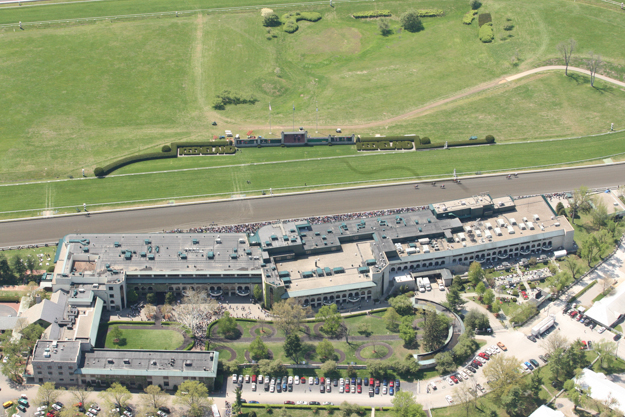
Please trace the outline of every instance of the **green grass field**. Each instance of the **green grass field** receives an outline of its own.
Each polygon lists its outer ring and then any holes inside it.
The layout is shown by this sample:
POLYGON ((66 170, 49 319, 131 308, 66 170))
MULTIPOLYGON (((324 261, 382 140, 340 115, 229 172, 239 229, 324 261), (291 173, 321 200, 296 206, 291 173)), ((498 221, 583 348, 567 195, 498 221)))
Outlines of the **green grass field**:
POLYGON ((304 155, 312 159, 316 152, 335 151, 344 154, 342 158, 322 158, 296 162, 285 160, 266 165, 256 164, 234 165, 240 155, 249 161, 272 151, 271 149, 248 149, 234 157, 204 158, 208 162, 214 162, 216 166, 205 169, 135 176, 115 176, 103 179, 76 180, 0 187, 0 197, 4 218, 35 213, 44 208, 67 207, 58 212, 73 212, 85 202, 92 210, 112 206, 117 203, 135 201, 145 199, 158 199, 149 203, 164 202, 171 200, 190 200, 199 196, 228 197, 232 194, 256 195, 271 187, 277 192, 284 188, 290 191, 335 187, 339 184, 349 185, 355 182, 371 183, 393 179, 411 180, 433 176, 451 176, 454 167, 459 175, 496 170, 520 170, 524 167, 536 167, 548 164, 565 165, 572 161, 600 159, 610 155, 616 160, 625 153, 625 132, 590 139, 586 138, 536 143, 522 143, 463 149, 435 150, 422 152, 358 153, 350 146, 323 148, 298 148, 284 149, 282 155, 300 160, 304 155), (12 210, 33 210, 33 212, 16 213, 12 210))
MULTIPOLYGON (((137 349, 160 350, 174 350, 182 345, 184 338, 180 333, 172 330, 159 330, 147 329, 143 326, 136 326, 136 328, 130 329, 121 329, 122 333, 122 339, 126 339, 126 343, 122 345, 118 345, 114 344, 110 332, 107 335, 105 345, 106 348, 117 349, 137 349)), ((116 325, 113 325, 109 327, 109 331, 114 327, 120 327, 116 325)))

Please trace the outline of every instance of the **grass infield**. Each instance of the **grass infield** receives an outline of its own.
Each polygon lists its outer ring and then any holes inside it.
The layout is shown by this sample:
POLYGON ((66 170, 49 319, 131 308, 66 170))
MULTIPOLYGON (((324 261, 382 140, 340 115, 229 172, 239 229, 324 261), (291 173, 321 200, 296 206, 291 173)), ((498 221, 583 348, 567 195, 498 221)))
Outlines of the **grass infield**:
POLYGON ((174 350, 182 345, 184 338, 180 333, 172 330, 166 330, 146 329, 139 326, 132 329, 120 329, 123 335, 121 339, 125 339, 126 343, 122 345, 114 344, 110 332, 113 327, 119 327, 116 325, 109 326, 109 332, 106 338, 105 347, 112 349, 136 349, 159 350, 174 350))

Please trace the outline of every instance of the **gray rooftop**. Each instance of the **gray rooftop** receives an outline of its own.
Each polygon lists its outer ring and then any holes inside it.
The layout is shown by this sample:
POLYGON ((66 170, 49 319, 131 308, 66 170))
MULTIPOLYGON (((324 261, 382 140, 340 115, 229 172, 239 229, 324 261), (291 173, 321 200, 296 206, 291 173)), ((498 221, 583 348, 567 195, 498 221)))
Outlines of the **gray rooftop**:
POLYGON ((37 343, 33 352, 33 361, 56 362, 76 362, 80 351, 80 347, 81 343, 78 341, 59 341, 40 340, 37 343))
POLYGON ((207 377, 215 377, 217 372, 218 352, 208 351, 177 351, 95 349, 84 354, 84 361, 79 372, 83 374, 114 375, 161 375, 165 376, 182 374, 186 376, 207 377))

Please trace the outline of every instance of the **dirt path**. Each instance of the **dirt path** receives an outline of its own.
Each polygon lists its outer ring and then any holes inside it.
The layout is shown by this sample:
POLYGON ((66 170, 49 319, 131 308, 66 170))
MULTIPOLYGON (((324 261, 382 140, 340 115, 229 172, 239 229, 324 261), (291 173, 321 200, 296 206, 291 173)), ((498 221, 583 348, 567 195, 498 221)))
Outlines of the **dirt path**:
MULTIPOLYGON (((504 83, 512 81, 541 72, 559 70, 564 70, 566 66, 558 65, 540 67, 529 70, 513 75, 499 78, 495 80, 468 89, 447 98, 436 101, 403 114, 387 119, 356 125, 340 125, 344 131, 376 127, 391 124, 403 120, 413 118, 419 116, 428 111, 446 104, 483 91, 504 83)), ((625 82, 620 81, 612 78, 597 74, 595 78, 617 85, 621 87, 625 87, 625 82)), ((588 75, 591 73, 586 69, 569 66, 568 71, 576 72, 588 75)), ((272 125, 272 129, 277 131, 291 128, 288 126, 272 125)), ((250 125, 249 129, 267 129, 270 127, 262 125, 250 125)), ((318 129, 335 129, 336 125, 331 126, 319 126, 318 129)))

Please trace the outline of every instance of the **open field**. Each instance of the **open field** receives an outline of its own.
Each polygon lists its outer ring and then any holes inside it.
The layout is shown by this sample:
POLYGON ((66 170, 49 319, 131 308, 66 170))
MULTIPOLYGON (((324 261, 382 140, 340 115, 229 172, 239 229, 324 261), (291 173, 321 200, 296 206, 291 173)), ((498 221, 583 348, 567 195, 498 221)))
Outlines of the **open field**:
MULTIPOLYGON (((277 192, 290 187, 290 191, 327 188, 360 181, 373 183, 391 178, 409 180, 434 176, 450 176, 455 168, 459 175, 496 170, 520 170, 524 167, 535 167, 547 164, 565 164, 575 161, 611 156, 614 161, 625 155, 625 131, 591 139, 585 138, 567 140, 426 151, 345 155, 339 158, 324 158, 293 161, 288 160, 269 164, 232 165, 196 170, 109 177, 104 179, 75 180, 0 187, 0 198, 5 217, 17 216, 21 213, 7 213, 14 210, 32 210, 36 213, 44 208, 60 208, 59 212, 72 212, 86 202, 90 210, 102 207, 111 207, 113 203, 153 198, 152 203, 166 202, 170 199, 197 199, 201 196, 229 196, 233 194, 255 195, 270 188, 277 192)), ((284 150, 298 160, 306 151, 310 159, 317 148, 292 148, 284 150)), ((242 155, 250 158, 272 149, 245 149, 242 155)), ((212 161, 236 161, 233 157, 205 158, 212 161)), ((332 147, 348 154, 351 147, 332 147)))
MULTIPOLYGON (((556 0, 537 2, 530 8, 510 0, 486 0, 481 10, 493 13, 496 37, 492 44, 482 44, 477 38, 477 25, 465 26, 460 21, 467 8, 466 0, 404 2, 393 0, 380 2, 397 16, 407 8, 444 8, 445 17, 424 19, 425 31, 379 36, 376 22, 351 19, 352 12, 372 9, 370 2, 338 3, 335 8, 310 4, 275 10, 318 10, 324 17, 319 23, 301 22, 299 31, 291 35, 272 29, 278 36, 269 41, 258 10, 204 14, 172 18, 135 20, 21 30, 0 30, 2 61, 0 68, 0 107, 13 109, 0 123, 0 182, 75 176, 124 156, 154 149, 177 139, 198 140, 222 134, 225 127, 243 133, 251 129, 257 134, 268 134, 268 102, 272 102, 274 134, 283 126, 292 126, 292 105, 296 107, 295 124, 313 130, 318 103, 320 130, 326 134, 334 127, 347 124, 364 126, 357 133, 414 133, 440 141, 492 134, 500 141, 586 134, 604 132, 611 122, 624 125, 625 92, 600 82, 595 90, 588 87, 585 76, 564 77, 559 74, 537 75, 477 94, 412 120, 369 128, 365 125, 386 119, 501 77, 557 60, 556 43, 573 35, 578 41, 579 59, 591 48, 603 56, 606 74, 622 80, 625 52, 620 46, 625 36, 620 10, 597 0, 585 3, 556 0), (258 97, 257 105, 230 106, 223 112, 210 108, 215 95, 224 89, 258 97), (511 38, 501 39, 506 16, 515 24, 511 38), (218 120, 219 127, 209 126, 212 120, 218 120)), ((200 0, 179 2, 113 1, 1 8, 0 21, 13 22, 105 15, 221 7, 224 0, 200 0)), ((258 4, 257 0, 246 0, 238 6, 258 4)), ((188 164, 176 159, 174 169, 188 164)), ((392 178, 390 172, 375 179, 392 178)), ((56 200, 52 189, 47 199, 56 200)), ((147 163, 140 170, 151 170, 147 163)))

